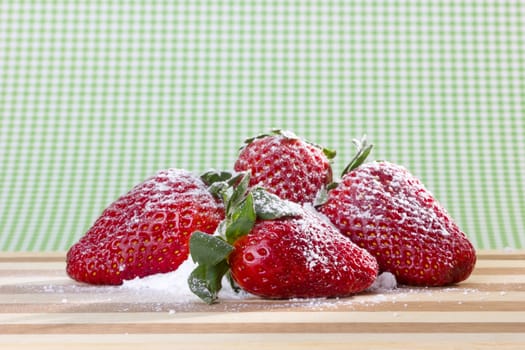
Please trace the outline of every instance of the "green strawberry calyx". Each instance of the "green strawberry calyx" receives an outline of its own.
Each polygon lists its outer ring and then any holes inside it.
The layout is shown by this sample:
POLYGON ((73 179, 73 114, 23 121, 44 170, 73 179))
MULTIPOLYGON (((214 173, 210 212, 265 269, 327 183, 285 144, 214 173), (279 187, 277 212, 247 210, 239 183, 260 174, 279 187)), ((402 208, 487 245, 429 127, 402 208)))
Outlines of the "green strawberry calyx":
POLYGON ((210 185, 210 191, 216 195, 224 201, 226 214, 224 219, 219 225, 213 236, 199 231, 194 232, 190 237, 189 246, 191 258, 198 265, 192 272, 188 278, 188 284, 191 291, 208 304, 216 303, 218 294, 222 287, 222 279, 226 274, 233 288, 237 289, 229 273, 228 257, 234 249, 233 244, 241 237, 249 233, 257 220, 271 220, 286 217, 297 216, 301 214, 301 209, 300 205, 281 199, 277 196, 270 193, 261 187, 256 187, 248 190, 250 177, 249 173, 245 172, 229 176, 225 173, 212 171, 202 175, 203 181, 210 185))
POLYGON ((352 143, 356 146, 357 150, 355 155, 344 169, 341 175, 341 177, 360 166, 366 159, 370 153, 374 145, 369 143, 368 142, 366 135, 362 135, 361 139, 352 139, 352 143))
MULTIPOLYGON (((371 152, 374 145, 369 143, 365 134, 359 139, 353 139, 352 142, 356 148, 356 153, 349 163, 344 169, 341 175, 341 177, 345 176, 348 173, 362 165, 371 152)), ((326 203, 328 199, 328 192, 338 186, 338 181, 334 181, 323 187, 319 190, 315 198, 313 203, 314 207, 319 207, 326 203)))
POLYGON ((281 136, 287 139, 294 140, 301 140, 321 150, 326 157, 330 161, 334 159, 336 155, 336 151, 332 149, 323 146, 309 141, 296 135, 293 131, 280 129, 273 129, 269 132, 260 134, 253 137, 248 138, 244 140, 245 145, 241 149, 245 147, 248 144, 252 143, 254 140, 259 139, 266 137, 277 136, 281 136))

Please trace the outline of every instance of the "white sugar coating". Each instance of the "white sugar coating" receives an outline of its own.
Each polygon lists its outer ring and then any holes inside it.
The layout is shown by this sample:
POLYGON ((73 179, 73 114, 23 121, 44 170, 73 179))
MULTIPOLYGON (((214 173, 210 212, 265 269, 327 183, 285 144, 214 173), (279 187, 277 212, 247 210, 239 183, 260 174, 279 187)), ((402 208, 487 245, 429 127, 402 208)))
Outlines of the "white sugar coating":
POLYGON ((397 286, 397 282, 395 277, 396 276, 389 272, 383 272, 378 276, 374 282, 371 287, 368 288, 368 291, 375 292, 382 292, 392 290, 396 288, 397 286))
POLYGON ((327 254, 323 246, 319 243, 323 241, 324 238, 323 229, 315 219, 318 215, 315 211, 311 211, 305 206, 305 211, 311 215, 304 215, 297 219, 296 220, 300 234, 296 235, 296 239, 300 241, 304 244, 304 248, 302 250, 303 255, 305 258, 308 269, 313 270, 319 263, 323 266, 329 264, 331 260, 333 260, 334 256, 327 254))
POLYGON ((302 205, 303 209, 307 212, 321 220, 323 223, 331 227, 334 231, 339 232, 341 232, 326 215, 316 209, 313 205, 309 203, 306 203, 302 205))
MULTIPOLYGON (((366 195, 359 194, 357 199, 366 199, 366 202, 373 203, 378 196, 388 196, 387 203, 394 203, 399 207, 405 208, 407 212, 412 213, 410 219, 418 226, 432 228, 446 238, 452 234, 446 224, 442 222, 435 211, 422 206, 411 194, 408 196, 405 190, 408 184, 408 178, 413 181, 412 187, 417 187, 418 195, 422 196, 433 197, 432 192, 426 188, 422 182, 417 178, 409 173, 405 167, 387 162, 382 162, 383 166, 381 171, 391 176, 391 180, 387 183, 383 183, 380 179, 376 179, 372 187, 369 182, 370 174, 375 168, 381 167, 380 163, 368 163, 361 167, 362 171, 353 173, 357 177, 352 182, 352 186, 356 186, 357 193, 366 193, 366 195), (387 191, 383 188, 384 185, 389 187, 387 191)), ((383 218, 382 213, 386 211, 386 207, 378 213, 377 209, 370 205, 362 207, 358 207, 350 202, 346 204, 351 207, 351 213, 359 212, 360 217, 364 219, 371 219, 376 222, 380 222, 383 218)), ((403 216, 397 224, 403 223, 407 218, 403 212, 403 216)))
POLYGON ((176 201, 181 195, 202 196, 212 198, 212 196, 207 187, 199 178, 187 170, 174 168, 168 168, 160 171, 148 179, 142 184, 138 186, 140 188, 146 184, 153 187, 155 193, 151 195, 153 202, 159 201, 166 204, 176 201))
POLYGON ((145 277, 124 281, 122 288, 125 288, 137 290, 146 290, 148 289, 158 291, 164 291, 169 293, 179 294, 177 295, 186 299, 192 296, 192 293, 189 289, 186 281, 187 277, 196 266, 189 258, 184 263, 180 265, 178 269, 172 272, 152 275, 145 277))
MULTIPOLYGON (((156 294, 161 293, 174 302, 179 303, 200 302, 200 300, 196 295, 192 293, 188 286, 187 279, 190 274, 197 265, 189 258, 179 266, 177 270, 167 273, 151 275, 146 277, 125 281, 121 287, 122 289, 131 290, 141 293, 146 293, 156 294)), ((222 282, 223 287, 219 294, 219 299, 244 299, 250 295, 242 291, 238 293, 233 290, 225 277, 222 282)))
POLYGON ((166 181, 163 182, 157 181, 153 184, 155 184, 155 187, 158 192, 163 192, 170 191, 171 189, 171 188, 166 181))
POLYGON ((256 209, 258 215, 265 214, 270 214, 275 215, 278 217, 300 215, 302 211, 301 210, 301 205, 291 201, 282 199, 276 195, 265 191, 262 187, 255 187, 252 191, 253 198, 256 209))
POLYGON ((166 175, 170 180, 170 181, 175 182, 180 181, 181 176, 182 177, 187 178, 193 178, 194 175, 189 171, 184 169, 170 168, 160 172, 158 173, 165 173, 166 175))

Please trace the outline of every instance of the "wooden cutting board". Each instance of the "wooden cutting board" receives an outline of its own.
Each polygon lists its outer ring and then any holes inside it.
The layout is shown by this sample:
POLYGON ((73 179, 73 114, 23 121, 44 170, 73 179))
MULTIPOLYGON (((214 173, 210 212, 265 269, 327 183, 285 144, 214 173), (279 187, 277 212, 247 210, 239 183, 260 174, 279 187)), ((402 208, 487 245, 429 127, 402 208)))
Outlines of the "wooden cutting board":
POLYGON ((137 348, 204 349, 268 348, 287 349, 525 349, 525 251, 505 252, 484 251, 479 253, 476 269, 471 277, 461 284, 444 288, 402 288, 365 293, 344 299, 267 301, 254 297, 224 299, 218 304, 208 306, 197 300, 173 301, 165 294, 115 287, 99 287, 80 284, 69 279, 65 273, 64 253, 0 253, 0 349, 133 349, 137 348))

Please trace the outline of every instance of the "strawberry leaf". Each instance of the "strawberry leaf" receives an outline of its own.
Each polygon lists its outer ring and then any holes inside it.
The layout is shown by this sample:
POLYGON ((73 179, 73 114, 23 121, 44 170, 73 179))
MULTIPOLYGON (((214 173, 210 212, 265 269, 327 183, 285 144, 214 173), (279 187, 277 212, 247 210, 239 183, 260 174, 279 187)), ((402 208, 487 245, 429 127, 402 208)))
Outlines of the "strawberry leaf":
POLYGON ((227 201, 227 193, 229 189, 229 186, 227 182, 221 181, 217 181, 219 182, 214 182, 208 187, 208 191, 213 195, 219 199, 223 201, 223 203, 227 201))
POLYGON ((233 250, 233 246, 216 236, 213 236, 196 230, 191 236, 189 242, 190 251, 192 259, 195 262, 202 265, 215 265, 226 259, 233 250))
POLYGON ((223 171, 219 171, 212 169, 200 175, 200 179, 208 186, 208 190, 211 194, 220 199, 225 200, 224 196, 229 186, 227 181, 232 178, 232 174, 228 172, 223 171))
POLYGON ((201 180, 207 185, 209 186, 215 183, 220 182, 225 182, 232 178, 232 174, 229 172, 224 171, 220 171, 212 169, 204 173, 200 176, 201 180))
POLYGON ((232 244, 240 237, 249 233, 253 227, 255 223, 257 217, 256 216, 254 205, 254 201, 252 193, 249 193, 244 200, 236 207, 231 215, 231 217, 227 219, 228 223, 227 222, 226 228, 225 235, 228 242, 232 244))
POLYGON ((258 218, 265 220, 271 220, 283 217, 302 215, 301 207, 298 204, 284 200, 260 187, 257 187, 251 191, 253 198, 255 212, 258 218))
POLYGON ((262 133, 252 137, 246 138, 244 141, 245 144, 249 144, 253 142, 255 140, 260 139, 266 137, 280 135, 286 138, 291 139, 299 139, 299 137, 293 132, 288 130, 278 129, 273 129, 269 132, 262 133))
POLYGON ((209 304, 215 303, 218 297, 218 293, 222 287, 222 279, 229 269, 228 263, 224 260, 216 265, 200 265, 195 269, 192 272, 188 278, 188 284, 191 291, 204 301, 209 304))
POLYGON ((336 150, 331 149, 320 146, 317 146, 323 149, 322 150, 325 156, 330 160, 334 159, 335 158, 337 153, 336 150))
POLYGON ((318 192, 314 200, 313 204, 316 208, 324 204, 328 201, 328 191, 327 187, 323 186, 318 192))
POLYGON ((300 139, 309 144, 321 150, 328 159, 329 160, 330 160, 334 159, 336 155, 336 151, 332 149, 327 148, 323 146, 310 141, 303 138, 301 138, 291 131, 287 130, 276 129, 272 130, 272 134, 277 135, 281 135, 286 138, 291 139, 300 139))
MULTIPOLYGON (((234 189, 237 185, 244 177, 249 175, 243 172, 239 173, 233 176, 224 175, 229 173, 224 172, 218 175, 210 174, 209 175, 211 179, 215 178, 217 181, 211 183, 208 188, 209 192, 218 198, 222 200, 223 203, 226 203, 227 207, 227 212, 229 212, 231 206, 231 199, 234 193, 236 197, 235 200, 238 201, 240 197, 240 193, 244 188, 239 189, 237 193, 234 189), (222 182, 221 179, 226 179, 222 182)), ((245 186, 245 182, 241 182, 241 186, 245 186)))
MULTIPOLYGON (((249 186, 250 178, 250 173, 242 173, 237 185, 233 187, 233 191, 229 197, 225 200, 226 206, 226 214, 229 215, 238 207, 245 198, 249 186)), ((238 178, 239 176, 235 177, 238 178)))
POLYGON ((274 129, 271 131, 271 135, 280 135, 288 139, 299 139, 299 137, 293 132, 289 130, 279 129, 274 129))
POLYGON ((190 290, 208 304, 214 303, 217 299, 218 293, 222 287, 222 279, 229 269, 227 259, 234 247, 218 237, 197 231, 190 236, 190 250, 192 258, 198 265, 192 272, 188 278, 188 283, 190 290))
POLYGON ((247 145, 251 143, 255 140, 260 139, 265 137, 276 136, 281 136, 287 139, 294 140, 301 140, 321 150, 330 162, 336 157, 336 150, 331 149, 315 143, 305 139, 295 134, 293 131, 280 129, 272 129, 270 132, 264 133, 248 138, 244 140, 245 145, 241 147, 241 150, 247 145))
POLYGON ((357 149, 356 154, 343 171, 341 177, 360 166, 366 159, 370 153, 374 145, 373 144, 369 144, 364 134, 360 140, 354 139, 353 142, 357 149))

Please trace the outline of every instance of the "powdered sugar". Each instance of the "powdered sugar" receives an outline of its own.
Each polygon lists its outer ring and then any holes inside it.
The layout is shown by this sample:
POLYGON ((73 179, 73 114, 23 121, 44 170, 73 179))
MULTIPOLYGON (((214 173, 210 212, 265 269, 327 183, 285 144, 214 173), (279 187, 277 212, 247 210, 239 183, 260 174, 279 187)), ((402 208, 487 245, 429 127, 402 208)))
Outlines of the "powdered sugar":
POLYGON ((211 200, 212 196, 207 187, 199 178, 187 170, 174 168, 162 170, 144 182, 142 186, 150 189, 152 191, 149 194, 150 201, 146 204, 146 209, 151 209, 155 207, 157 203, 168 204, 180 202, 182 198, 202 198, 206 200, 211 200))
POLYGON ((268 192, 260 187, 255 187, 251 192, 253 196, 255 210, 259 218, 264 219, 271 219, 289 216, 297 216, 302 213, 301 206, 298 204, 287 200, 283 200, 277 196, 268 192))
POLYGON ((136 278, 132 280, 124 281, 122 288, 136 290, 144 290, 161 291, 172 294, 177 297, 177 300, 186 299, 184 300, 192 299, 193 295, 187 285, 186 278, 196 265, 189 259, 180 265, 178 269, 172 272, 161 274, 157 274, 141 278, 136 278))
POLYGON ((320 230, 320 227, 315 223, 314 217, 319 217, 319 215, 311 205, 304 205, 305 211, 311 215, 304 215, 296 221, 299 226, 299 231, 303 234, 296 237, 304 243, 304 249, 301 250, 306 260, 306 264, 309 270, 313 271, 318 264, 323 265, 327 265, 330 259, 319 243, 323 234, 320 230))
POLYGON ((368 290, 368 291, 375 292, 383 292, 390 291, 396 288, 397 286, 397 282, 395 277, 392 273, 388 272, 382 272, 376 279, 372 285, 368 290))
MULTIPOLYGON (((200 300, 196 295, 192 293, 188 286, 187 280, 189 275, 197 265, 190 259, 188 259, 180 265, 177 270, 168 273, 151 275, 143 278, 136 278, 132 280, 125 281, 120 288, 127 290, 155 294, 163 294, 174 302, 179 303, 199 302, 200 300)), ((219 294, 219 298, 230 299, 242 299, 250 295, 242 291, 237 294, 231 287, 226 278, 223 281, 223 287, 219 294)))
POLYGON ((356 177, 351 179, 352 186, 355 186, 357 195, 362 196, 366 200, 362 203, 363 207, 356 207, 350 200, 347 204, 352 206, 353 212, 359 212, 362 219, 374 219, 377 223, 383 219, 382 214, 388 212, 386 206, 380 209, 371 207, 366 207, 367 203, 373 203, 377 202, 377 198, 386 197, 383 203, 394 203, 395 208, 403 208, 403 211, 399 210, 401 217, 397 223, 402 225, 407 219, 406 213, 411 213, 410 219, 419 227, 438 227, 441 234, 448 237, 450 233, 437 216, 435 211, 420 203, 431 200, 432 196, 429 190, 416 178, 409 173, 407 169, 402 166, 397 165, 393 165, 387 162, 381 163, 370 163, 367 167, 362 167, 360 172, 355 172, 351 174, 356 177), (373 175, 380 167, 383 178, 373 175), (407 193, 407 187, 415 193, 407 193), (421 197, 416 200, 416 196, 421 197))

